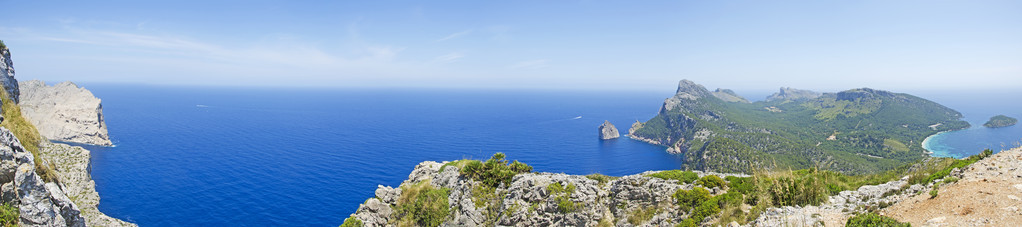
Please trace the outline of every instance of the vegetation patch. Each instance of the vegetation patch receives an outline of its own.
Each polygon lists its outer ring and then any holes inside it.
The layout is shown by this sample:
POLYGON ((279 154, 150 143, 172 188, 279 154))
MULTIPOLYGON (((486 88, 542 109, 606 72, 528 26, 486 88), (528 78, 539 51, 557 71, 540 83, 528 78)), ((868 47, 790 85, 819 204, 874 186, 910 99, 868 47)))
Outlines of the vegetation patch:
POLYGON ((395 213, 398 217, 398 226, 438 226, 444 222, 450 214, 451 211, 448 203, 449 189, 445 188, 436 189, 427 181, 423 181, 414 185, 402 187, 402 193, 398 199, 395 213))
POLYGON ((601 174, 597 173, 593 173, 595 174, 586 175, 587 178, 590 179, 597 181, 599 185, 603 186, 610 181, 620 178, 618 177, 614 177, 601 174))
POLYGON ((557 205, 558 210, 562 213, 568 213, 573 212, 578 209, 580 205, 571 200, 571 196, 575 191, 577 187, 573 184, 569 184, 566 186, 564 186, 558 182, 548 184, 547 189, 550 194, 555 196, 554 199, 557 205))
POLYGON ((628 222, 633 225, 639 225, 646 222, 650 220, 657 214, 660 212, 660 209, 656 207, 649 207, 641 208, 641 207, 629 212, 627 219, 628 222))
POLYGON ((491 187, 498 187, 502 184, 509 184, 515 175, 522 173, 527 173, 532 171, 533 167, 515 160, 509 164, 503 153, 496 153, 488 160, 484 162, 474 161, 467 161, 461 169, 460 173, 472 179, 480 182, 491 187))
POLYGON ((345 219, 343 223, 339 226, 342 227, 363 227, 365 226, 363 222, 360 220, 352 216, 345 219))
POLYGON ((679 183, 683 183, 687 184, 692 183, 699 179, 698 174, 694 172, 690 171, 672 170, 663 171, 654 173, 647 176, 668 180, 677 180, 679 183))
POLYGON ((725 181, 719 177, 715 175, 708 175, 701 178, 697 181, 697 185, 701 185, 707 188, 718 188, 716 187, 722 188, 726 185, 725 181))
POLYGON ((0 208, 0 226, 7 227, 13 227, 18 225, 20 218, 19 208, 7 203, 4 203, 0 208))
POLYGON ((4 91, 0 91, 0 99, 2 99, 2 113, 4 120, 0 125, 10 130, 19 140, 24 148, 33 154, 36 165, 35 168, 36 173, 46 182, 54 182, 58 181, 57 174, 53 167, 45 165, 39 153, 39 146, 43 140, 35 127, 22 115, 20 107, 12 101, 4 91))
POLYGON ((911 225, 907 223, 900 222, 892 218, 884 216, 879 215, 875 213, 862 213, 849 218, 845 225, 848 227, 872 227, 876 226, 895 227, 910 227, 911 225))

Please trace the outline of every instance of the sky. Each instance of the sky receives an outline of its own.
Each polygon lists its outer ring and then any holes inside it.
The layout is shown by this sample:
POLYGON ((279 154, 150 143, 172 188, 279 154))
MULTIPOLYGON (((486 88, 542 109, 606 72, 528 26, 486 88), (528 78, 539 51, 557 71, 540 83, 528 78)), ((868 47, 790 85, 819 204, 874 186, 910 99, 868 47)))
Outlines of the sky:
POLYGON ((783 86, 826 91, 863 87, 896 90, 1022 89, 1022 1, 321 1, 66 1, 3 1, 0 16, 0 37, 11 49, 18 78, 95 83, 284 87, 397 87, 498 89, 673 90, 680 79, 689 79, 711 88, 722 87, 742 91, 771 91, 783 86))

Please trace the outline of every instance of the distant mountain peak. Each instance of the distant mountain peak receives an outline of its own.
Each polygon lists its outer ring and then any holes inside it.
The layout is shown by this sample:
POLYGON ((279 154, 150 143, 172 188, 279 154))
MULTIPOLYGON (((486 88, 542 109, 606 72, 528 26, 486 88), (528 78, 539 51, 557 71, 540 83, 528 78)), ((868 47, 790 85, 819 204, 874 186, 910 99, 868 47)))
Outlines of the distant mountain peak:
POLYGON ((772 101, 791 100, 813 99, 822 96, 822 93, 809 90, 805 90, 797 89, 789 87, 781 87, 778 92, 771 95, 767 97, 766 101, 768 102, 772 101))

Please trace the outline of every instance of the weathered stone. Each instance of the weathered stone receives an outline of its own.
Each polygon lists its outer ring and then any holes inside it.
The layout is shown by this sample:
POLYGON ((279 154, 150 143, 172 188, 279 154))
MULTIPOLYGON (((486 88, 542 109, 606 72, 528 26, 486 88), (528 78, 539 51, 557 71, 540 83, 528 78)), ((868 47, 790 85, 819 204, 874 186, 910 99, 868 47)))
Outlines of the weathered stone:
POLYGON ((20 105, 23 115, 35 125, 41 135, 49 139, 63 141, 99 145, 112 145, 103 117, 101 100, 97 98, 89 91, 70 82, 64 82, 48 87, 43 81, 33 80, 20 83, 21 99, 20 105))
POLYGON ((608 121, 606 121, 598 127, 599 134, 599 138, 602 140, 606 140, 618 138, 620 135, 618 131, 615 126, 608 121))

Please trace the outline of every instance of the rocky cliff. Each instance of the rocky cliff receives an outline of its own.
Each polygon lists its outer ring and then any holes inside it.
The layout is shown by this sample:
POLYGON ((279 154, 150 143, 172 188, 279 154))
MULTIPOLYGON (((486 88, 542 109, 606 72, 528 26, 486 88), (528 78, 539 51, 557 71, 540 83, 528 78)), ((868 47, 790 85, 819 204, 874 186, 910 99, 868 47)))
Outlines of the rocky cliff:
POLYGON ((98 210, 98 206, 100 198, 95 189, 95 183, 91 178, 90 151, 80 147, 54 143, 44 143, 41 147, 41 153, 42 159, 53 164, 56 170, 59 181, 65 185, 63 188, 66 195, 77 205, 81 212, 81 216, 85 219, 87 226, 137 226, 137 225, 107 216, 98 210))
POLYGON ((822 93, 812 91, 808 90, 804 90, 796 89, 788 87, 781 87, 778 92, 771 95, 766 98, 766 102, 778 101, 795 100, 814 99, 822 96, 822 93))
MULTIPOLYGON (((4 90, 11 99, 15 102, 19 102, 19 93, 18 81, 14 78, 15 72, 12 61, 11 56, 10 50, 4 46, 0 45, 0 86, 3 86, 4 90)), ((2 44, 1 40, 0 44, 2 44)))
POLYGON ((32 80, 19 83, 21 95, 20 107, 24 116, 31 120, 32 124, 36 126, 40 134, 48 139, 61 141, 108 146, 113 144, 109 139, 107 128, 104 122, 103 117, 101 100, 97 98, 89 91, 71 82, 65 82, 50 86, 39 80, 32 80))
POLYGON ((614 125, 609 122, 610 121, 606 121, 598 127, 599 138, 602 140, 606 140, 618 138, 620 134, 614 125))
POLYGON ((0 127, 0 179, 0 197, 3 203, 15 205, 19 208, 21 226, 86 226, 85 220, 81 215, 80 209, 66 195, 64 191, 65 186, 57 182, 45 182, 35 171, 37 165, 46 165, 42 163, 35 163, 33 154, 25 149, 13 133, 5 128, 0 127))

